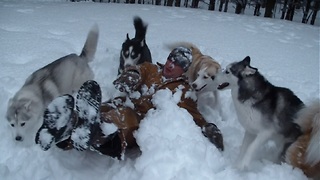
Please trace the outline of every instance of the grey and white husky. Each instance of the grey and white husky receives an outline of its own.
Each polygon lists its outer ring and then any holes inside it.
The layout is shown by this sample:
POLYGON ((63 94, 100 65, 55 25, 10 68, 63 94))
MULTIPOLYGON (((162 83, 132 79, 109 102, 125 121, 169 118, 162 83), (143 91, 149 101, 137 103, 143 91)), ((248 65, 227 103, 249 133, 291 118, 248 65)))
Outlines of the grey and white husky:
POLYGON ((70 94, 78 90, 83 83, 94 78, 93 72, 87 63, 93 61, 97 46, 98 37, 99 33, 98 26, 94 25, 88 34, 85 44, 80 55, 72 54, 62 57, 43 67, 32 73, 26 80, 24 84, 18 92, 9 100, 6 117, 12 128, 15 140, 21 142, 23 141, 30 146, 31 140, 33 143, 36 132, 40 127, 43 121, 43 113, 48 104, 56 97, 65 94, 70 94))
POLYGON ((248 168, 252 161, 254 156, 258 153, 262 146, 269 140, 274 140, 279 146, 279 158, 285 147, 294 141, 301 133, 300 126, 293 122, 299 110, 304 107, 303 103, 292 91, 287 88, 279 87, 273 85, 269 82, 259 73, 258 69, 250 66, 250 57, 247 57, 241 61, 232 63, 227 66, 225 70, 217 75, 215 80, 219 83, 218 89, 231 89, 232 98, 239 121, 245 130, 244 138, 241 146, 240 153, 236 166, 240 169, 244 169, 248 168))

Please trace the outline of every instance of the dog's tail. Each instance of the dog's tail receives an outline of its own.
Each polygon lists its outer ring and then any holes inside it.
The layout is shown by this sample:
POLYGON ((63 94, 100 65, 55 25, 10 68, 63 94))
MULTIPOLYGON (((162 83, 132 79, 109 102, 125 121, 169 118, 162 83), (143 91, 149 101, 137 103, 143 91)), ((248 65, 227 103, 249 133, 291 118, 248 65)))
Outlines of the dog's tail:
POLYGON ((175 48, 177 47, 181 47, 179 46, 191 49, 193 55, 196 54, 198 54, 203 55, 199 48, 195 45, 189 42, 177 42, 175 43, 165 44, 165 47, 171 51, 175 48))
POLYGON ((136 31, 135 36, 135 38, 141 40, 145 40, 145 38, 147 30, 147 24, 143 22, 141 18, 137 16, 135 16, 134 19, 134 26, 136 31))
POLYGON ((317 100, 313 102, 305 108, 300 111, 298 115, 299 115, 297 120, 296 122, 301 126, 302 130, 302 131, 306 131, 310 130, 306 127, 312 128, 310 142, 307 148, 305 159, 305 162, 313 166, 314 165, 320 161, 320 99, 317 99, 317 100))
POLYGON ((91 29, 89 33, 88 34, 87 38, 81 53, 80 56, 80 57, 84 58, 89 62, 93 61, 94 57, 97 47, 98 40, 99 34, 99 29, 97 24, 95 24, 91 29))

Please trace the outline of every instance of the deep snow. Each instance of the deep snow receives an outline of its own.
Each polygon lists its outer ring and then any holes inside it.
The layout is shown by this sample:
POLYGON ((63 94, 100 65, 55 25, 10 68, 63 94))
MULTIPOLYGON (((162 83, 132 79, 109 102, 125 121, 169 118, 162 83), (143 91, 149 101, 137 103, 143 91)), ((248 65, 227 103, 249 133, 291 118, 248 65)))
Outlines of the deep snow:
MULTIPOLYGON (((231 62, 241 60, 248 55, 252 58, 251 62, 272 84, 289 88, 306 103, 319 96, 319 27, 281 20, 208 11, 182 8, 174 8, 146 5, 104 4, 97 3, 37 2, 1 1, 0 6, 0 85, 0 111, 1 115, 0 134, 0 177, 7 179, 95 179, 133 180, 167 179, 184 180, 206 179, 281 180, 300 180, 307 179, 299 169, 293 169, 289 164, 276 164, 266 159, 261 161, 255 160, 249 171, 240 171, 232 167, 237 157, 243 134, 243 129, 237 120, 229 91, 220 92, 222 114, 219 118, 208 120, 216 123, 223 133, 225 146, 225 150, 222 154, 201 134, 201 130, 193 122, 190 115, 184 110, 177 107, 175 96, 167 91, 158 92, 153 99, 158 109, 150 111, 135 134, 142 151, 141 157, 133 152, 123 162, 92 152, 62 151, 54 147, 48 151, 43 151, 36 145, 25 147, 20 143, 15 142, 5 118, 8 99, 14 95, 32 72, 56 59, 73 52, 80 53, 88 31, 95 22, 99 25, 100 33, 98 48, 95 59, 90 65, 95 73, 95 79, 101 86, 104 101, 118 94, 111 83, 117 76, 118 61, 121 45, 129 32, 130 37, 134 37, 133 16, 138 15, 148 23, 147 42, 152 54, 153 60, 164 63, 169 52, 164 46, 165 42, 188 41, 198 45, 202 52, 215 58, 224 67, 231 62)), ((266 155, 271 155, 277 148, 271 141, 264 147, 266 155)))

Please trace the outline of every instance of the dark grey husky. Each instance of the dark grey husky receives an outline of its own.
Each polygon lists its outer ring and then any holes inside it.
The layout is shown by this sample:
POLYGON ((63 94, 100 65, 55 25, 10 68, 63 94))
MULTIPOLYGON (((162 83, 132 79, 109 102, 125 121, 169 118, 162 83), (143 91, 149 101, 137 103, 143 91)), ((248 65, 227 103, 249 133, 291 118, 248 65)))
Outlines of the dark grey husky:
POLYGON ((215 80, 220 84, 217 89, 231 89, 232 97, 239 121, 245 130, 244 138, 241 147, 237 167, 240 169, 248 168, 253 158, 259 150, 268 140, 273 139, 282 146, 280 152, 285 145, 295 140, 301 133, 300 128, 294 121, 298 111, 304 106, 303 102, 290 90, 288 88, 278 87, 273 85, 269 82, 259 73, 258 69, 250 66, 250 57, 246 57, 245 59, 239 62, 234 62, 227 66, 226 70, 218 74, 215 80))
POLYGON ((120 64, 118 70, 118 74, 120 74, 124 69, 127 66, 135 65, 140 64, 144 62, 151 62, 152 64, 152 59, 150 51, 146 43, 146 40, 147 24, 144 23, 140 17, 134 17, 134 26, 136 31, 135 36, 135 37, 131 39, 130 40, 129 35, 127 32, 127 37, 125 41, 123 42, 122 47, 120 54, 120 64))

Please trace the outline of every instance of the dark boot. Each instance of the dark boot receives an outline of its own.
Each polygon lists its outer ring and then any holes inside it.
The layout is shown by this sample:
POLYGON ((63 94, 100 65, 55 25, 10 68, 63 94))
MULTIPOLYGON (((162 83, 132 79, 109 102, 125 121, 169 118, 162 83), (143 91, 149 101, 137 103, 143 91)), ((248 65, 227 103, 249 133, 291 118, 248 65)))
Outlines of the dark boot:
POLYGON ((97 151, 102 154, 110 156, 114 158, 118 158, 120 161, 122 154, 122 142, 117 131, 114 133, 109 135, 100 140, 100 142, 104 142, 101 144, 94 144, 91 146, 93 149, 93 150, 97 151))
POLYGON ((71 139, 73 142, 73 147, 80 151, 86 150, 91 145, 95 135, 100 131, 100 116, 101 94, 101 90, 99 85, 94 81, 86 81, 80 88, 77 95, 76 100, 76 109, 78 116, 78 121, 76 125, 72 132, 71 139))
POLYGON ((74 126, 74 122, 72 119, 73 115, 74 103, 74 98, 70 95, 65 95, 57 98, 52 101, 48 106, 44 113, 44 117, 42 126, 41 126, 36 135, 35 140, 36 144, 39 144, 44 151, 48 150, 51 146, 53 142, 58 143, 70 137, 72 130, 74 126))

